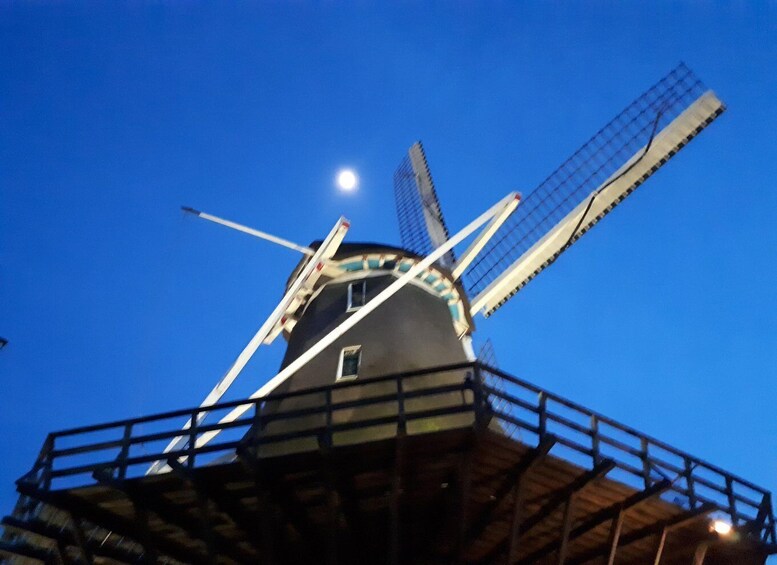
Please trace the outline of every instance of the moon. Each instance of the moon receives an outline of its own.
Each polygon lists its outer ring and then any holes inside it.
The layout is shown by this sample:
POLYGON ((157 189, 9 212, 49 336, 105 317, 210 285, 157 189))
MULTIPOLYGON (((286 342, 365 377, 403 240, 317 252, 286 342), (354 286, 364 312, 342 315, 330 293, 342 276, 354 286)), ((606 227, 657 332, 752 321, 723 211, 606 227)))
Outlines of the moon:
POLYGON ((344 169, 339 171, 337 175, 337 186, 342 190, 348 192, 352 191, 356 189, 358 184, 358 178, 356 174, 353 170, 349 169, 344 169))

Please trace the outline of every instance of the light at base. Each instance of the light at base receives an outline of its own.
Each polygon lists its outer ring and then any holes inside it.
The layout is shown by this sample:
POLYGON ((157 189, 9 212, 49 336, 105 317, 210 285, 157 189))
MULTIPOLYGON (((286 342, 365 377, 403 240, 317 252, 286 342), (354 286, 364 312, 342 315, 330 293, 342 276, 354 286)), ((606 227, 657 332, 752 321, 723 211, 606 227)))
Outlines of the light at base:
POLYGON ((711 524, 711 530, 722 536, 727 536, 731 534, 732 530, 732 525, 724 520, 716 519, 711 524))

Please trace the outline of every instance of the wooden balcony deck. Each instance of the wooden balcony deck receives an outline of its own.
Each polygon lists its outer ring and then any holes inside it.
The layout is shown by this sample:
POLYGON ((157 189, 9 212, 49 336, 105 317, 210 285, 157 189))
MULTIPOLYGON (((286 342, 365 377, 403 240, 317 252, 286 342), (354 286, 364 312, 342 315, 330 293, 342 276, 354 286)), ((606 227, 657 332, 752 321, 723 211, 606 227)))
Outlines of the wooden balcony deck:
MULTIPOLYGON (((774 525, 769 493, 677 450, 504 373, 474 363, 304 391, 317 403, 285 413, 266 409, 274 399, 255 402, 255 413, 224 428, 219 440, 197 448, 197 439, 217 424, 194 426, 187 449, 165 454, 161 448, 180 432, 180 424, 194 411, 182 411, 51 434, 33 470, 17 483, 22 498, 15 514, 4 519, 5 532, 0 550, 12 562, 134 563, 138 562, 183 563, 441 563, 662 563, 763 563, 766 555, 775 552, 774 525), (359 400, 338 400, 339 387, 378 386, 359 400), (735 526, 732 534, 723 537, 710 531, 710 517, 723 517, 735 526), (430 374, 461 374, 455 385, 434 378, 419 386, 430 374), (168 462, 169 472, 146 475, 149 465, 157 461, 168 462), (265 435, 269 421, 290 423, 265 435)), ((215 406, 215 416, 248 400, 215 406)))

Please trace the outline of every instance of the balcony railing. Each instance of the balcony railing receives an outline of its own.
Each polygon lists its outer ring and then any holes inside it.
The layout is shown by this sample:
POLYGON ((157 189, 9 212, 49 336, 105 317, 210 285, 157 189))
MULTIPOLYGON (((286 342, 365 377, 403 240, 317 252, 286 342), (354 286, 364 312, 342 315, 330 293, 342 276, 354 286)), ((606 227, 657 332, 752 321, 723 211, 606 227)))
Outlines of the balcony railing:
POLYGON ((119 480, 145 475, 153 464, 177 461, 191 468, 229 460, 244 449, 270 450, 290 445, 332 447, 348 434, 361 440, 389 435, 416 434, 452 427, 473 425, 490 428, 533 447, 552 435, 557 442, 552 454, 588 469, 609 458, 616 466, 609 476, 636 489, 644 489, 660 481, 671 481, 671 487, 661 498, 690 510, 709 505, 741 531, 758 536, 764 543, 777 543, 770 493, 756 485, 602 415, 499 370, 479 363, 463 363, 274 395, 254 400, 242 400, 50 433, 32 470, 18 481, 27 487, 49 490, 94 484, 98 477, 119 480), (209 423, 207 419, 183 432, 180 427, 187 418, 196 423, 203 412, 212 420, 240 405, 252 407, 245 417, 226 423, 209 423), (165 453, 164 448, 175 436, 189 439, 184 447, 165 453), (197 439, 214 430, 220 434, 208 444, 197 447, 197 439))

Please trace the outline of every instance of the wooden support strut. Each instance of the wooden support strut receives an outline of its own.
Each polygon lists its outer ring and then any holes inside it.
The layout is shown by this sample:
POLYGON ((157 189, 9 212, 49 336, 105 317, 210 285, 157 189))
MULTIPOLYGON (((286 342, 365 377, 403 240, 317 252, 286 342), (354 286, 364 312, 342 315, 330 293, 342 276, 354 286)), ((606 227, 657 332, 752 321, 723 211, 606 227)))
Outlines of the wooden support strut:
POLYGON ((209 563, 214 564, 217 556, 215 548, 215 544, 213 528, 213 519, 209 500, 202 491, 195 489, 197 499, 201 533, 202 538, 206 545, 209 563))
MULTIPOLYGON (((605 459, 591 470, 582 474, 566 486, 553 492, 546 503, 523 523, 521 527, 521 533, 524 534, 543 521, 565 503, 571 495, 580 491, 596 480, 602 478, 615 467, 615 462, 610 459, 605 459)), ((506 538, 501 541, 485 556, 479 561, 483 563, 491 563, 497 560, 496 557, 507 551, 509 540, 506 538)))
POLYGON ((43 553, 47 550, 40 548, 37 543, 32 547, 25 545, 20 545, 17 539, 5 546, 5 551, 0 543, 0 553, 6 552, 12 555, 25 556, 21 553, 15 553, 10 549, 14 547, 18 548, 23 552, 29 548, 36 552, 40 552, 40 556, 51 562, 57 562, 68 565, 69 561, 66 551, 67 547, 62 538, 67 535, 69 536, 71 532, 54 527, 51 527, 34 520, 35 524, 10 516, 5 516, 2 521, 2 525, 6 532, 4 537, 14 539, 8 535, 8 530, 13 530, 45 539, 49 543, 54 542, 56 545, 56 554, 43 553), (58 559, 54 559, 55 555, 58 559))
MULTIPOLYGON (((201 541, 207 548, 209 539, 212 533, 212 547, 209 551, 211 555, 222 554, 238 562, 242 562, 252 559, 254 555, 235 545, 228 539, 214 532, 204 532, 202 523, 195 519, 191 518, 185 509, 179 509, 166 502, 165 496, 159 496, 154 493, 142 491, 138 484, 132 484, 127 481, 120 481, 109 479, 95 472, 95 478, 102 484, 123 493, 131 501, 138 511, 145 513, 152 512, 161 520, 184 531, 193 539, 201 541)), ((210 562, 210 558, 205 561, 210 562)))
POLYGON ((276 546, 271 517, 269 513, 271 504, 283 509, 287 520, 298 535, 301 541, 299 548, 305 554, 307 562, 315 562, 321 559, 318 549, 322 544, 318 531, 311 523, 305 511, 285 486, 277 482, 271 485, 269 479, 263 471, 258 459, 244 448, 238 448, 237 452, 238 460, 249 475, 253 477, 257 498, 258 511, 257 525, 264 549, 263 553, 268 564, 277 562, 276 546))
POLYGON ((468 530, 469 513, 469 500, 472 483, 473 463, 473 447, 471 444, 462 457, 459 473, 457 505, 458 509, 458 521, 457 519, 458 530, 456 538, 456 544, 453 561, 456 565, 460 565, 464 563, 464 554, 467 546, 466 542, 468 530))
POLYGON ((667 533, 667 527, 663 527, 660 534, 656 549, 654 560, 654 565, 660 565, 661 560, 666 541, 667 533))
POLYGON ((131 501, 134 511, 137 528, 140 533, 139 541, 144 549, 143 563, 150 565, 155 565, 158 561, 159 556, 156 546, 153 541, 149 524, 149 519, 147 510, 135 501, 131 501))
POLYGON ((577 491, 569 494, 564 505, 564 509, 562 525, 562 532, 559 546, 557 563, 560 565, 565 565, 567 556, 569 544, 569 535, 573 519, 574 513, 575 502, 577 491))
POLYGON ((483 509, 473 521, 466 538, 469 544, 478 539, 491 522, 494 514, 505 499, 516 486, 517 481, 526 473, 542 461, 556 443, 556 437, 549 435, 542 440, 539 446, 526 454, 507 474, 504 479, 494 491, 493 499, 485 505, 483 509))
POLYGON ((620 509, 615 517, 613 517, 609 534, 609 541, 610 549, 607 561, 607 565, 614 565, 616 555, 622 528, 625 513, 623 509, 620 509))
POLYGON ((190 563, 205 563, 199 553, 169 538, 145 531, 134 520, 126 519, 105 510, 97 505, 88 503, 83 499, 67 493, 54 493, 36 488, 25 483, 17 483, 17 490, 24 495, 66 512, 76 508, 80 517, 92 523, 100 524, 104 528, 134 540, 148 549, 158 550, 179 561, 190 563), (147 536, 147 542, 150 547, 143 544, 144 536, 147 536))
POLYGON ((346 542, 348 547, 353 552, 361 555, 365 555, 368 541, 362 533, 361 517, 359 513, 358 494, 355 489, 352 475, 332 471, 331 477, 329 480, 333 481, 332 487, 338 495, 341 515, 346 527, 346 542))
POLYGON ((88 545, 84 532, 81 521, 78 517, 69 512, 69 516, 73 529, 74 537, 81 554, 82 559, 89 565, 94 563, 93 555, 88 545))
MULTIPOLYGON (((646 489, 633 494, 625 499, 595 513, 582 523, 574 528, 570 533, 569 540, 573 541, 605 523, 612 520, 620 514, 629 510, 660 495, 671 487, 671 481, 662 481, 646 489)), ((536 562, 547 555, 558 549, 558 542, 552 542, 535 551, 520 561, 520 565, 526 565, 536 562)))
POLYGON ((706 555, 709 548, 709 541, 703 541, 697 545, 695 552, 694 551, 693 565, 703 565, 705 560, 706 555))
POLYGON ((389 493, 389 540, 388 563, 391 565, 398 565, 401 563, 400 516, 400 502, 403 491, 403 481, 405 460, 405 438, 404 434, 400 432, 397 436, 396 441, 394 464, 391 479, 391 490, 389 493))
MULTIPOLYGON (((289 486, 281 480, 274 480, 264 471, 260 460, 252 454, 245 448, 238 448, 237 452, 238 460, 246 471, 250 473, 254 480, 259 504, 257 526, 261 527, 260 535, 264 538, 271 535, 268 512, 262 510, 271 506, 277 510, 282 509, 282 519, 286 519, 291 526, 297 533, 302 542, 295 544, 297 550, 305 555, 305 562, 312 563, 321 561, 321 548, 326 547, 326 540, 322 538, 319 530, 311 520, 305 507, 292 492, 289 486)), ((275 540, 270 539, 276 560, 280 552, 275 552, 275 540)))
POLYGON ((4 541, 0 541, 0 555, 5 554, 16 557, 24 557, 29 559, 42 561, 44 564, 55 563, 56 561, 52 553, 41 549, 29 546, 25 544, 13 543, 9 543, 4 541))
MULTIPOLYGON (((2 519, 2 525, 7 528, 25 532, 51 541, 56 543, 62 562, 68 563, 67 546, 76 546, 77 542, 71 530, 48 524, 38 519, 22 520, 11 516, 7 516, 2 519)), ((109 559, 114 562, 131 564, 138 562, 138 555, 107 544, 86 540, 90 552, 94 558, 102 558, 109 559)))
MULTIPOLYGON (((668 520, 663 520, 656 523, 631 532, 621 537, 619 543, 619 547, 624 547, 655 535, 659 535, 665 538, 666 534, 673 529, 680 527, 692 521, 705 516, 715 509, 714 505, 706 504, 698 508, 684 512, 668 520)), ((571 562, 576 565, 585 563, 608 555, 610 550, 610 544, 605 544, 573 559, 571 562)), ((656 558, 661 558, 659 554, 656 558)))
POLYGON ((511 520, 508 548, 506 556, 506 565, 511 565, 515 560, 518 547, 518 542, 520 535, 520 528, 524 510, 524 502, 526 490, 524 476, 520 476, 516 484, 514 490, 513 512, 511 520))
POLYGON ((333 422, 332 395, 331 388, 326 392, 326 429, 323 444, 320 450, 321 460, 321 473, 324 479, 324 487, 327 519, 326 550, 326 564, 331 565, 337 565, 338 561, 339 508, 338 502, 339 498, 335 485, 335 470, 331 455, 331 451, 334 441, 332 429, 333 422))
MULTIPOLYGON (((62 565, 69 565, 71 562, 67 546, 62 539, 57 539, 56 542, 59 561, 62 565)), ((126 561, 118 560, 113 560, 119 563, 132 563, 126 561)))
MULTIPOLYGON (((175 474, 193 487, 200 497, 204 497, 214 505, 217 510, 228 516, 238 529, 245 535, 245 539, 254 539, 253 533, 254 527, 252 518, 247 513, 239 502, 229 495, 223 487, 212 483, 207 483, 196 476, 188 466, 182 464, 174 458, 169 458, 167 463, 175 474)), ((258 545, 254 544, 259 552, 258 545)))
POLYGON ((605 459, 598 465, 591 470, 586 472, 579 476, 568 485, 554 493, 543 507, 527 520, 524 528, 524 532, 529 530, 541 522, 556 510, 561 504, 565 503, 569 496, 582 490, 593 482, 604 477, 608 473, 615 467, 615 462, 609 459, 605 459))

